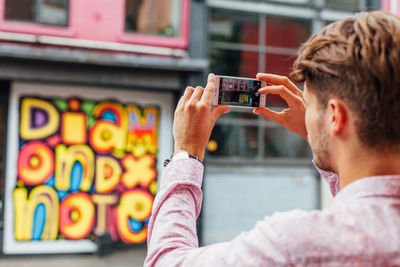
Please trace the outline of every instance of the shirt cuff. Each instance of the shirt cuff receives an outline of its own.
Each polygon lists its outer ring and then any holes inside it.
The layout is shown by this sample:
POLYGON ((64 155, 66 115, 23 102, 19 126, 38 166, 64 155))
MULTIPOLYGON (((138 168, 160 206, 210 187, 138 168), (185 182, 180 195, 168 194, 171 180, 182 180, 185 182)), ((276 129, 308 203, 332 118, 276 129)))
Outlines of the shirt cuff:
POLYGON ((203 177, 204 167, 202 163, 195 159, 190 158, 188 159, 181 159, 174 161, 170 162, 164 170, 163 175, 161 179, 160 186, 160 190, 167 187, 172 184, 181 183, 192 183, 198 187, 201 188, 203 177))

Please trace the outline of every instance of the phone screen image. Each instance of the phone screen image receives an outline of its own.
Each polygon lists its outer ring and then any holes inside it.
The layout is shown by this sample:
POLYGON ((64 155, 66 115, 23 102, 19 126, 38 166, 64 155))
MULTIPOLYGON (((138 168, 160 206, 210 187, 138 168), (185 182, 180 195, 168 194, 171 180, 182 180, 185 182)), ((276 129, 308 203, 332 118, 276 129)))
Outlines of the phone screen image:
POLYGON ((261 88, 261 81, 256 80, 244 79, 221 77, 219 86, 218 105, 231 105, 238 106, 255 107, 259 107, 260 95, 257 91, 261 88))

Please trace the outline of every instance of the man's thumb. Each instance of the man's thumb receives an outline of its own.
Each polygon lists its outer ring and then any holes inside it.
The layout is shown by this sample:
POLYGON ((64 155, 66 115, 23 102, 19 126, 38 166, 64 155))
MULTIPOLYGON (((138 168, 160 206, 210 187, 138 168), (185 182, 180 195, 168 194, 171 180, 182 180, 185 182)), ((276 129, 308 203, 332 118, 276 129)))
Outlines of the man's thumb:
POLYGON ((211 118, 214 125, 216 121, 222 114, 230 112, 229 111, 229 107, 227 106, 217 106, 213 108, 211 116, 211 118))
POLYGON ((270 110, 266 108, 255 108, 253 111, 254 114, 259 115, 260 115, 265 118, 265 119, 274 121, 281 124, 282 115, 274 111, 270 110))

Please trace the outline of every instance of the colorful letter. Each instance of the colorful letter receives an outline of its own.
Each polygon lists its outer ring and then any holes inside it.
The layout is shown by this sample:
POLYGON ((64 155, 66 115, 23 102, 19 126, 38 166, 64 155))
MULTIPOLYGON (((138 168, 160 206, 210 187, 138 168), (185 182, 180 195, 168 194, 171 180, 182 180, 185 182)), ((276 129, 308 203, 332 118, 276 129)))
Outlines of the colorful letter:
POLYGON ((105 195, 96 194, 92 195, 92 197, 93 202, 97 205, 97 220, 96 227, 94 231, 95 235, 102 235, 106 232, 107 228, 107 216, 112 216, 108 213, 109 207, 109 206, 117 203, 118 201, 118 196, 114 195, 105 195))
POLYGON ((60 232, 68 239, 78 240, 86 238, 92 230, 94 226, 95 218, 95 208, 93 203, 90 197, 87 193, 78 192, 70 195, 63 199, 60 206, 60 232))
POLYGON ((95 191, 99 193, 106 193, 112 191, 119 183, 122 171, 121 167, 118 161, 112 157, 102 156, 96 156, 96 172, 95 187, 95 191))
POLYGON ((61 137, 64 144, 71 145, 86 144, 87 140, 87 119, 85 113, 69 112, 64 112, 62 115, 61 133, 61 137))
POLYGON ((59 204, 57 195, 54 189, 44 185, 36 187, 31 191, 28 200, 28 193, 26 188, 18 188, 14 190, 14 201, 15 223, 15 240, 24 241, 32 240, 32 233, 35 221, 42 221, 45 225, 37 225, 35 226, 41 228, 42 233, 40 237, 41 240, 54 240, 57 238, 58 228, 58 220, 59 204), (45 217, 40 220, 35 220, 36 210, 39 204, 43 204, 45 209, 45 217))
POLYGON ((93 183, 94 175, 94 154, 92 150, 88 146, 84 145, 75 145, 68 148, 64 145, 58 145, 56 148, 56 156, 55 179, 55 185, 57 189, 62 190, 70 190, 71 186, 71 181, 76 179, 80 180, 80 190, 85 192, 89 191, 93 183), (74 175, 78 175, 81 177, 73 177, 73 172, 72 174, 73 167, 76 162, 80 163, 82 168, 82 172, 74 173, 74 175))
POLYGON ((33 141, 24 145, 19 152, 17 165, 18 171, 18 178, 28 185, 38 185, 43 183, 53 174, 54 170, 54 154, 52 150, 43 142, 39 141, 33 141))
POLYGON ((132 152, 134 156, 139 157, 143 155, 148 152, 154 155, 157 153, 158 133, 158 109, 153 107, 144 108, 142 113, 140 108, 136 106, 127 106, 128 120, 128 127, 127 146, 127 150, 132 152))
POLYGON ((20 134, 21 138, 27 140, 42 139, 47 137, 53 134, 58 130, 59 124, 59 114, 56 108, 49 102, 44 100, 29 98, 24 98, 21 102, 20 134))
POLYGON ((116 150, 124 150, 125 146, 126 134, 127 128, 126 117, 126 113, 124 109, 121 105, 114 103, 104 102, 96 106, 94 112, 94 118, 102 118, 95 122, 90 132, 90 138, 89 140, 92 147, 96 152, 103 153, 108 153, 115 149, 116 150))
POLYGON ((139 222, 143 222, 145 220, 150 216, 153 202, 153 196, 148 192, 144 190, 138 189, 133 189, 135 190, 124 192, 120 199, 120 203, 117 209, 117 227, 119 235, 122 241, 126 243, 141 243, 145 241, 147 236, 147 226, 142 226, 140 230, 135 231, 131 229, 129 221, 132 219, 139 222))
POLYGON ((138 159, 134 158, 131 154, 125 156, 122 160, 122 164, 126 171, 122 176, 122 182, 126 188, 130 189, 133 188, 139 184, 144 188, 146 188, 156 179, 157 173, 155 166, 155 159, 152 155, 148 154, 138 159))

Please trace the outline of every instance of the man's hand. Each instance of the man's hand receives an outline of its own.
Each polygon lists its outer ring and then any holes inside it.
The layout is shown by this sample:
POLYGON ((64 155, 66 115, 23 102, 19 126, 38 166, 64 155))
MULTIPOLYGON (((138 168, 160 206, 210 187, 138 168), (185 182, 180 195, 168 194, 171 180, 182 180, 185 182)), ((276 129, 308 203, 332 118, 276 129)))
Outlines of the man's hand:
POLYGON ((187 87, 176 108, 173 127, 173 131, 175 143, 175 151, 184 150, 190 154, 198 157, 202 161, 204 157, 205 149, 210 137, 213 128, 218 117, 225 113, 229 112, 229 107, 225 106, 216 106, 213 110, 211 107, 211 103, 215 88, 215 78, 214 74, 210 74, 208 80, 206 88, 198 86, 194 89, 193 87, 187 87))
POLYGON ((266 108, 255 108, 252 113, 261 115, 266 119, 274 121, 284 126, 289 130, 303 137, 307 142, 307 130, 305 124, 305 107, 302 96, 303 92, 294 85, 287 77, 270 74, 257 74, 257 80, 266 81, 269 85, 257 91, 261 94, 273 94, 280 95, 287 103, 290 107, 280 112, 276 112, 266 108))

